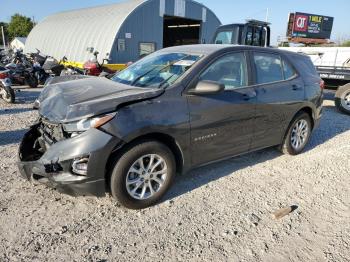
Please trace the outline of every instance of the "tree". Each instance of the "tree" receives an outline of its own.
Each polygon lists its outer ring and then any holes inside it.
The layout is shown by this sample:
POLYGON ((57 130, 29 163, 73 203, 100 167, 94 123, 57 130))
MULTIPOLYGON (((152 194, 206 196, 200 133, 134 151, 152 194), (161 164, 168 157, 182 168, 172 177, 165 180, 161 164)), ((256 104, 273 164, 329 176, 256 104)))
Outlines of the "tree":
POLYGON ((7 29, 9 38, 11 40, 16 37, 24 37, 28 36, 28 35, 34 26, 34 24, 31 18, 21 15, 17 13, 12 16, 9 24, 7 29))
POLYGON ((350 47, 350 40, 344 42, 340 45, 343 47, 350 47))

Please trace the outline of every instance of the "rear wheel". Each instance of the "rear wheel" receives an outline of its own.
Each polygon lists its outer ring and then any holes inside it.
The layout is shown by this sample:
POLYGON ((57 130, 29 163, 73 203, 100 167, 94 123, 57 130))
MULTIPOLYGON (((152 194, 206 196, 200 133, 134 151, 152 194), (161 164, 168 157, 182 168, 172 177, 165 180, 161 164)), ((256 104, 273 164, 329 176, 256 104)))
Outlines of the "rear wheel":
POLYGON ((25 81, 27 85, 31 88, 37 88, 38 84, 38 80, 35 76, 30 74, 31 75, 26 76, 25 81))
POLYGON ((3 100, 8 103, 14 103, 15 101, 15 94, 14 90, 10 87, 5 87, 1 86, 0 89, 0 95, 3 100))
POLYGON ((176 171, 174 156, 168 147, 159 142, 153 141, 145 141, 129 148, 124 151, 120 158, 116 162, 112 171, 110 183, 112 195, 119 203, 128 208, 135 209, 140 209, 148 207, 154 204, 160 200, 169 188, 174 178, 176 171))
POLYGON ((338 110, 342 112, 350 115, 350 84, 348 84, 338 88, 338 89, 335 96, 335 103, 338 110))
POLYGON ((299 154, 303 151, 309 140, 311 135, 312 129, 311 119, 309 115, 305 112, 301 112, 294 118, 289 127, 285 136, 283 143, 280 148, 281 151, 286 154, 295 155, 299 154))

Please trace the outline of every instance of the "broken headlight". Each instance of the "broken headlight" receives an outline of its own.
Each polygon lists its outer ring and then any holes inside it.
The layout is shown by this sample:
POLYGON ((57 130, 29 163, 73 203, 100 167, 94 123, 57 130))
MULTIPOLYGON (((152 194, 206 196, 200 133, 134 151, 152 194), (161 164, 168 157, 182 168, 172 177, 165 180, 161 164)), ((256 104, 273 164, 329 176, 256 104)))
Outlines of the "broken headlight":
POLYGON ((79 121, 68 123, 63 125, 63 128, 66 132, 71 133, 77 133, 86 131, 91 128, 98 128, 110 121, 115 117, 116 113, 110 113, 112 114, 101 115, 103 116, 93 117, 88 119, 84 119, 79 121))

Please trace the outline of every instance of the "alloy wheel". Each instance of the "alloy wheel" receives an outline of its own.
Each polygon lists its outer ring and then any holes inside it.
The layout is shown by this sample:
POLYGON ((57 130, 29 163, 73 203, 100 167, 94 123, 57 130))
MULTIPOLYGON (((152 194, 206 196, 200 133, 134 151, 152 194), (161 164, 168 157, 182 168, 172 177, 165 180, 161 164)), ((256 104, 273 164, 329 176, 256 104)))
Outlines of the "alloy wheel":
POLYGON ((308 122, 304 119, 300 119, 300 120, 296 122, 292 130, 291 137, 291 143, 292 147, 296 150, 298 150, 303 147, 306 143, 309 135, 309 129, 308 122))
POLYGON ((341 99, 341 103, 344 108, 348 110, 350 110, 350 92, 346 93, 345 92, 343 99, 341 99))
POLYGON ((128 172, 126 178, 126 186, 128 194, 133 198, 139 200, 145 200, 150 198, 156 194, 161 188, 165 182, 167 178, 167 165, 164 159, 160 156, 156 154, 149 154, 141 157, 133 163, 128 172))

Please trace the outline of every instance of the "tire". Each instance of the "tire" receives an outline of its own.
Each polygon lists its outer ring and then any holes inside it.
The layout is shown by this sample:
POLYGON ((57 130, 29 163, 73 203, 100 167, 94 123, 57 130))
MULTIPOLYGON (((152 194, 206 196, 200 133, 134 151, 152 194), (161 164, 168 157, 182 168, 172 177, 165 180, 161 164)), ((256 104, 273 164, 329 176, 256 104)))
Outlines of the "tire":
POLYGON ((338 89, 335 96, 335 104, 336 106, 339 111, 344 113, 350 115, 350 84, 348 84, 338 88, 338 89))
POLYGON ((112 167, 112 171, 110 181, 110 185, 112 196, 124 207, 132 209, 142 209, 153 205, 161 199, 167 191, 171 185, 176 173, 176 168, 174 156, 170 149, 162 143, 155 141, 144 141, 138 144, 133 145, 123 151, 112 167), (153 172, 147 173, 147 168, 152 154, 154 158, 153 162, 155 168, 153 172), (146 169, 142 169, 140 163, 142 162, 145 168, 146 169), (127 181, 130 181, 129 186, 127 186, 127 181), (143 188, 146 188, 145 192, 143 194, 143 188), (157 166, 158 161, 162 162, 157 166), (151 186, 153 190, 153 195, 151 191, 151 186), (146 172, 141 172, 145 170, 146 172), (160 180, 162 184, 159 183, 160 180))
POLYGON ((302 152, 309 141, 312 131, 312 125, 310 115, 304 112, 299 112, 294 118, 291 122, 288 129, 286 133, 282 144, 279 149, 282 153, 292 155, 297 155, 301 153, 302 152), (304 134, 302 140, 301 137, 295 132, 301 132, 301 134, 304 134), (305 124, 307 128, 305 132, 302 131, 306 129, 304 129, 300 128, 305 124), (298 142, 299 140, 300 144, 298 146, 298 142), (300 139, 296 139, 296 138, 296 137, 300 139))
POLYGON ((1 86, 0 89, 4 90, 6 94, 4 94, 0 95, 3 100, 8 103, 14 103, 15 101, 15 94, 14 90, 10 87, 5 87, 1 86))
POLYGON ((31 88, 37 88, 38 86, 38 79, 33 75, 28 75, 25 80, 26 84, 27 85, 31 88))

